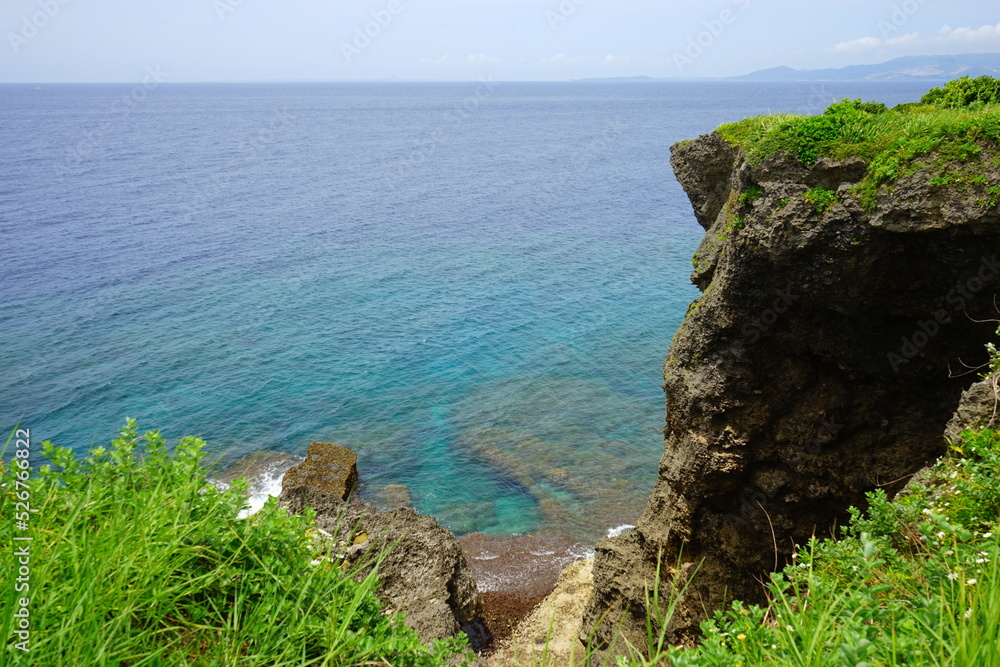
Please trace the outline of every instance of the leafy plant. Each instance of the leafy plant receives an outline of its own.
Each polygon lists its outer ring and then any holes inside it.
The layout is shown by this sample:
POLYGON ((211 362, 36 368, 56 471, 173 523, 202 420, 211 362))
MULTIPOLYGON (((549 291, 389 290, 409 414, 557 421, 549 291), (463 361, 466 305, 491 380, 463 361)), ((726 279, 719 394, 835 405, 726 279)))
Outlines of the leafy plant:
POLYGON ((762 188, 755 186, 751 186, 741 193, 737 200, 742 204, 751 204, 763 196, 762 188))
POLYGON ((972 107, 993 104, 1000 104, 1000 79, 987 76, 981 76, 973 79, 967 75, 948 82, 945 86, 934 88, 922 97, 921 102, 947 108, 972 107))
POLYGON ((817 187, 809 190, 805 193, 804 197, 807 202, 813 206, 818 213, 823 214, 835 205, 839 201, 835 192, 817 187))

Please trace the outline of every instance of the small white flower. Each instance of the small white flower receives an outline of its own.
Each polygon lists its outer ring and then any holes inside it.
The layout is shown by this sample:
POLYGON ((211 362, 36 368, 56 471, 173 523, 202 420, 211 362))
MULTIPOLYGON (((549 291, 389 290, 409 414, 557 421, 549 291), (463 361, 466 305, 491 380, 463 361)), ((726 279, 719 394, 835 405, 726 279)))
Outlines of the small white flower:
POLYGON ((776 644, 772 644, 771 647, 771 649, 776 649, 778 648, 776 644))
POLYGON ((992 532, 988 532, 983 534, 983 537, 988 539, 992 537, 993 536, 992 532))
POLYGON ((940 540, 941 540, 945 539, 946 535, 945 531, 941 531, 937 533, 936 537, 940 540))
POLYGON ((982 564, 987 562, 989 561, 985 558, 980 558, 976 560, 977 565, 978 564, 982 564))
POLYGON ((949 550, 945 552, 946 557, 947 556, 950 556, 954 554, 954 552, 953 550, 949 550))
POLYGON ((971 617, 973 613, 973 609, 969 608, 964 614, 964 617, 967 619, 971 618, 971 617))
POLYGON ((976 584, 978 580, 974 578, 969 578, 966 583, 969 585, 974 585, 976 584))
POLYGON ((958 579, 960 575, 956 572, 950 572, 947 576, 948 579, 953 581, 958 579))
POLYGON ((789 625, 786 625, 786 630, 791 631, 795 630, 794 629, 793 626, 789 625))
POLYGON ((991 554, 988 553, 990 552, 982 551, 978 553, 982 556, 987 557, 991 554))

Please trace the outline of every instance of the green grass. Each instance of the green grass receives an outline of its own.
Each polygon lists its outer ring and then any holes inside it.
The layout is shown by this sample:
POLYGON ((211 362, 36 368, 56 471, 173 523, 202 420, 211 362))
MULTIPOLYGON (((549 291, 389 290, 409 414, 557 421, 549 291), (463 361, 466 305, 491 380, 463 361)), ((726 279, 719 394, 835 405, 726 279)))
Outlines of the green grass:
MULTIPOLYGON (((31 531, 30 592, 17 592, 7 576, 0 599, 5 610, 14 610, 17 597, 30 597, 30 654, 14 648, 12 611, 0 616, 0 629, 5 639, 0 665, 104 665, 305 666, 380 664, 418 666, 443 664, 448 656, 467 647, 465 640, 447 640, 426 647, 398 616, 387 615, 376 595, 376 571, 340 562, 329 540, 317 540, 308 517, 290 516, 273 501, 251 519, 236 519, 244 503, 244 485, 220 491, 208 480, 201 464, 203 441, 187 437, 170 454, 157 431, 140 436, 131 419, 110 448, 96 448, 81 462, 69 450, 44 443, 44 456, 51 462, 30 479, 31 531)), ((0 541, 11 546, 14 529, 16 465, 11 461, 0 469, 0 541)), ((0 550, 0 572, 16 572, 12 549, 0 550)))
MULTIPOLYGON (((1000 104, 985 96, 965 107, 929 94, 924 99, 940 99, 937 103, 904 104, 891 109, 879 104, 846 99, 833 104, 820 116, 803 116, 782 114, 756 117, 720 126, 717 131, 726 141, 743 149, 751 164, 759 164, 776 153, 787 152, 809 166, 821 158, 843 159, 859 158, 867 162, 867 173, 855 192, 863 205, 871 211, 875 206, 879 189, 900 177, 928 167, 919 163, 922 158, 938 156, 931 167, 936 177, 947 178, 950 172, 965 165, 974 165, 982 159, 984 148, 1000 145, 1000 104)), ((947 100, 958 99, 958 92, 947 100)))
POLYGON ((893 503, 880 490, 869 495, 870 507, 866 514, 852 509, 852 519, 838 540, 812 540, 797 551, 793 564, 773 576, 768 586, 770 605, 749 607, 738 601, 702 624, 705 640, 696 648, 672 647, 653 659, 632 657, 629 667, 668 665, 679 667, 793 666, 798 667, 887 666, 972 667, 1000 665, 1000 431, 965 432, 963 439, 935 469, 929 484, 915 485, 893 503))

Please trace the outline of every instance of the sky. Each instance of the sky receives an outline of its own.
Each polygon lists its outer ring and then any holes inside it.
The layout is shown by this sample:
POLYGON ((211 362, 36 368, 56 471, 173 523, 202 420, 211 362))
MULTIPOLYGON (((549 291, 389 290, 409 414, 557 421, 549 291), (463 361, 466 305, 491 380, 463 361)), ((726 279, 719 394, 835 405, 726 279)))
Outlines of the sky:
POLYGON ((0 0, 0 82, 131 82, 151 78, 174 82, 226 81, 459 80, 551 81, 628 76, 673 77, 725 77, 770 67, 819 68, 878 63, 903 55, 1000 53, 1000 3, 993 0, 105 0, 0 0))

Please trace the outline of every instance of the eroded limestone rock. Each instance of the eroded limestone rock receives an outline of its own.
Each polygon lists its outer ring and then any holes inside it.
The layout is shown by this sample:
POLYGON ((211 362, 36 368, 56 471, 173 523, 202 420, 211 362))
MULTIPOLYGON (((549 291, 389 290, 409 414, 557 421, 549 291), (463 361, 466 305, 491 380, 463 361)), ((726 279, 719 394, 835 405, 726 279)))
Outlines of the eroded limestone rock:
POLYGON ((318 511, 335 508, 353 492, 358 482, 357 455, 351 450, 331 443, 313 442, 308 447, 306 460, 300 464, 291 468, 286 472, 282 481, 282 500, 291 511, 298 513, 306 506, 312 507, 318 511))
POLYGON ((356 454, 334 444, 314 443, 309 447, 307 461, 286 473, 280 502, 288 511, 301 512, 306 506, 315 509, 317 527, 336 538, 339 544, 337 550, 351 561, 365 563, 364 572, 369 572, 379 554, 384 554, 378 564, 379 594, 393 610, 405 612, 405 624, 413 629, 426 641, 456 636, 461 630, 468 635, 475 649, 489 642, 489 635, 482 622, 482 600, 459 543, 453 534, 439 525, 435 519, 408 508, 381 511, 370 505, 344 502, 357 482, 356 454))
POLYGON ((585 635, 605 615, 596 637, 610 645, 619 619, 622 635, 639 646, 645 641, 646 591, 656 580, 658 557, 662 562, 661 589, 698 571, 670 626, 670 642, 692 640, 705 613, 735 598, 762 602, 761 580, 788 561, 794 543, 828 533, 850 505, 863 506, 866 492, 878 487, 895 494, 912 474, 944 453, 943 427, 973 377, 954 372, 985 361, 984 346, 996 324, 972 321, 995 319, 994 295, 1000 288, 1000 208, 988 206, 987 186, 1000 184, 996 151, 984 147, 982 172, 988 182, 963 186, 932 186, 929 170, 918 170, 879 190, 875 211, 865 211, 851 191, 864 172, 863 162, 820 160, 811 168, 782 153, 755 167, 716 134, 674 146, 672 164, 706 232, 692 278, 702 291, 675 337, 664 368, 667 420, 658 481, 634 532, 598 543, 593 594, 582 631, 585 635), (837 193, 838 200, 822 213, 804 194, 817 186, 837 193), (760 189, 760 197, 739 197, 751 187, 760 189))

